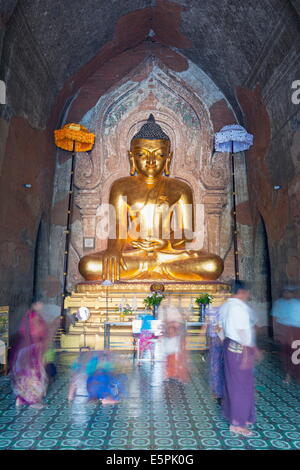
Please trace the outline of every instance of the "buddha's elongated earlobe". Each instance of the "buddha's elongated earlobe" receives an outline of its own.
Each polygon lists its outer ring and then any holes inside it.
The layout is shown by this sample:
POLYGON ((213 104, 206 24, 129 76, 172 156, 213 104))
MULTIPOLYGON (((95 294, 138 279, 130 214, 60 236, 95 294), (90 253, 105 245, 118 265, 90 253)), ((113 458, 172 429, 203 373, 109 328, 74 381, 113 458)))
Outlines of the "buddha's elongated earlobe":
POLYGON ((168 176, 170 175, 170 167, 171 161, 173 154, 173 152, 170 152, 170 153, 166 160, 165 167, 165 175, 168 176))
POLYGON ((134 158, 131 151, 128 151, 128 155, 130 164, 130 175, 133 176, 135 174, 136 170, 135 161, 134 163, 134 158))

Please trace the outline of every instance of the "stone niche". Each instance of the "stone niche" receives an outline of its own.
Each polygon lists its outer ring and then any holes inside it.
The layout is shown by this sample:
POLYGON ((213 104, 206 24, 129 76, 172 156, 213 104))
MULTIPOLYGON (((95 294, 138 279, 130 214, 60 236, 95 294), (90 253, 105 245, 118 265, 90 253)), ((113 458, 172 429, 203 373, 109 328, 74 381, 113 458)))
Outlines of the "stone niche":
POLYGON ((133 136, 147 120, 149 113, 153 113, 157 122, 170 137, 173 154, 170 175, 186 182, 193 188, 195 209, 196 231, 195 238, 188 248, 203 249, 224 257, 230 250, 231 238, 230 217, 224 217, 226 207, 230 207, 229 180, 229 158, 213 151, 214 132, 208 108, 212 101, 207 103, 179 76, 165 69, 163 65, 155 61, 147 60, 108 93, 100 98, 96 105, 84 117, 80 122, 96 135, 95 145, 91 153, 78 153, 76 158, 75 185, 76 189, 75 202, 80 211, 81 219, 74 222, 72 228, 68 281, 68 289, 73 290, 75 284, 83 280, 78 271, 78 262, 82 255, 97 251, 104 250, 107 245, 107 228, 103 222, 105 206, 108 202, 111 184, 117 179, 129 175, 129 162, 127 154, 133 136))

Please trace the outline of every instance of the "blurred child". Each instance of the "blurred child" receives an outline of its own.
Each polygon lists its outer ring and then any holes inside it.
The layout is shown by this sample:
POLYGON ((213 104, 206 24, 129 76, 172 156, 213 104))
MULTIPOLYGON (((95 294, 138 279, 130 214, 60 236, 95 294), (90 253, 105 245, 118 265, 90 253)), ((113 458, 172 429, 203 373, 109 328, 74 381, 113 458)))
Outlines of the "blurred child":
POLYGON ((117 404, 126 394, 126 390, 127 378, 125 374, 117 373, 115 364, 107 353, 98 353, 98 361, 96 367, 89 368, 89 362, 87 365, 87 389, 89 400, 101 400, 102 404, 117 404))
MULTIPOLYGON (((154 359, 154 342, 155 336, 152 330, 151 323, 154 319, 153 315, 147 314, 143 315, 142 316, 142 322, 139 339, 139 346, 140 358, 142 357, 145 351, 149 350, 151 355, 151 360, 153 363, 154 359)), ((139 366, 141 365, 140 360, 139 360, 137 364, 139 366)))
POLYGON ((126 394, 126 388, 127 378, 125 374, 117 373, 115 364, 111 359, 108 353, 104 352, 94 351, 80 354, 72 366, 73 374, 69 388, 68 399, 69 401, 73 400, 80 390, 85 391, 81 394, 88 394, 88 401, 97 400, 101 400, 103 404, 117 404, 126 394))

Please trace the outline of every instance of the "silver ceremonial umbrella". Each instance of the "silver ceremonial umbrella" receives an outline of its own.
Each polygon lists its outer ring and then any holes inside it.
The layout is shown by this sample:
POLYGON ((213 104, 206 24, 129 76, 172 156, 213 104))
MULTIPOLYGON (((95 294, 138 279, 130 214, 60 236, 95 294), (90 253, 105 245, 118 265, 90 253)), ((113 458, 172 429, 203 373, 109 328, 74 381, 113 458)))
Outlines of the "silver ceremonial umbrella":
POLYGON ((233 233, 234 249, 235 271, 235 279, 239 280, 238 248, 237 235, 236 206, 235 177, 234 158, 234 154, 249 149, 253 142, 253 135, 248 133, 243 127, 237 124, 231 124, 223 127, 220 131, 215 134, 215 150, 219 152, 230 153, 231 159, 232 181, 232 195, 233 217, 233 233))

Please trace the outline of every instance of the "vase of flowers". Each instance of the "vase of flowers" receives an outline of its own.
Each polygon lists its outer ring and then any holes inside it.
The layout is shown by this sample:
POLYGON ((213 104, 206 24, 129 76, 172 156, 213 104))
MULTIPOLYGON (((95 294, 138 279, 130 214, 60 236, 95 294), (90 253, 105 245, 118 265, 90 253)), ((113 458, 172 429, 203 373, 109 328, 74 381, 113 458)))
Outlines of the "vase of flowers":
POLYGON ((125 321, 125 317, 129 315, 133 315, 133 311, 131 306, 128 304, 127 303, 123 309, 122 313, 123 321, 125 321))
POLYGON ((116 311, 118 311, 120 317, 120 321, 125 321, 126 316, 133 315, 133 307, 132 307, 128 304, 127 303, 124 307, 121 303, 117 308, 116 311))
POLYGON ((207 293, 201 293, 195 300, 195 301, 198 305, 199 309, 199 322, 204 323, 205 321, 205 317, 207 305, 208 305, 212 302, 213 298, 214 297, 207 293))
POLYGON ((157 318, 158 308, 161 302, 165 297, 162 293, 158 292, 153 292, 147 296, 144 300, 145 308, 151 310, 154 317, 155 318, 157 318))

